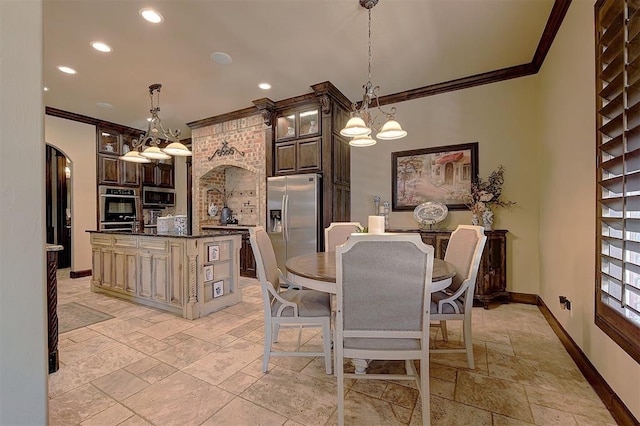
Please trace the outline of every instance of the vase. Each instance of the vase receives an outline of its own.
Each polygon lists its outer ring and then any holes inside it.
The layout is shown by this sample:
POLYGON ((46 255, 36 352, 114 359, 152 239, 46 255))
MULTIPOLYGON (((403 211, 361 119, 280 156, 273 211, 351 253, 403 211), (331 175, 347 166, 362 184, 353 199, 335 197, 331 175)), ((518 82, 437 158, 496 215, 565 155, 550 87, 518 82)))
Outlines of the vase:
POLYGON ((220 224, 223 225, 227 225, 232 216, 232 212, 230 208, 226 206, 224 206, 221 211, 220 224))
POLYGON ((478 214, 474 213, 472 215, 472 225, 477 226, 479 225, 479 219, 478 214))
POLYGON ((492 231, 493 221, 493 215, 492 211, 488 209, 484 211, 482 216, 484 229, 488 231, 492 231))

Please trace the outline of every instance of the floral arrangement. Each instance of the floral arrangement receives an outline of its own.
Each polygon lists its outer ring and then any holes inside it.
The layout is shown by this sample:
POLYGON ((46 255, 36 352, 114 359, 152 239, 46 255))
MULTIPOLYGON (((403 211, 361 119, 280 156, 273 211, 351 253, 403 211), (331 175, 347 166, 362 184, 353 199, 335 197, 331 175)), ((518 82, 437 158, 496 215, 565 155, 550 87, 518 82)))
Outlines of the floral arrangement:
POLYGON ((465 203, 471 210, 474 215, 481 216, 485 211, 490 210, 491 205, 503 207, 508 207, 517 204, 514 202, 501 200, 502 188, 504 181, 504 166, 501 165, 491 173, 486 181, 479 177, 476 182, 472 182, 470 192, 465 198, 465 203))

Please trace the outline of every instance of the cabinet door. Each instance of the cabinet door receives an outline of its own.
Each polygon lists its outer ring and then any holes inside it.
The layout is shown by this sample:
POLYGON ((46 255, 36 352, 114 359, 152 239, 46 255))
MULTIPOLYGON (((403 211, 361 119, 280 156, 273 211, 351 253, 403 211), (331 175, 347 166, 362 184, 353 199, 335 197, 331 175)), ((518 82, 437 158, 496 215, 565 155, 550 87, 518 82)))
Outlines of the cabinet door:
POLYGON ((172 164, 163 163, 159 163, 156 167, 156 186, 161 187, 170 188, 174 188, 174 169, 172 164))
POLYGON ((113 254, 114 266, 115 264, 113 288, 126 293, 135 294, 136 290, 137 274, 137 253, 117 250, 113 254))
POLYGON ((315 139, 308 141, 302 141, 298 142, 297 151, 297 163, 296 172, 308 172, 321 170, 321 139, 315 139))
POLYGON ((155 186, 155 173, 156 163, 142 163, 141 166, 141 174, 142 184, 146 186, 155 186))
POLYGON ((136 163, 128 162, 123 161, 120 166, 121 170, 121 184, 131 186, 139 186, 140 182, 140 164, 136 163))
POLYGON ((113 184, 118 185, 120 182, 120 161, 117 156, 108 155, 102 154, 98 154, 98 158, 99 164, 98 163, 99 173, 99 184, 113 184))
POLYGON ((138 289, 138 296, 167 303, 167 288, 168 278, 169 254, 150 251, 144 253, 140 253, 140 285, 138 289))
POLYGON ((244 277, 249 277, 256 278, 256 267, 255 258, 251 247, 248 233, 242 234, 242 243, 240 253, 240 275, 244 277))
POLYGON ((286 143, 281 143, 276 145, 275 152, 275 174, 278 175, 294 173, 296 170, 296 166, 295 162, 296 158, 296 142, 288 142, 286 143))

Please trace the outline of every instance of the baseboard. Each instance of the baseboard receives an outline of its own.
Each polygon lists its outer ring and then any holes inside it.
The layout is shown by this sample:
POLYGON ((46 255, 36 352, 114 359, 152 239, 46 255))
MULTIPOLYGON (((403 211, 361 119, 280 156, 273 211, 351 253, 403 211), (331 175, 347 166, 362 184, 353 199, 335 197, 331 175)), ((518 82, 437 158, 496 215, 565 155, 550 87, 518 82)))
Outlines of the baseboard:
POLYGON ((70 278, 74 279, 76 278, 80 278, 90 276, 92 275, 92 270, 90 269, 88 270, 74 271, 70 271, 70 278))
POLYGON ((615 392, 607 383, 583 352, 554 316, 542 299, 536 296, 538 302, 538 306, 543 315, 570 355, 584 376, 596 392, 617 423, 623 425, 635 425, 640 424, 638 421, 615 392))
POLYGON ((534 294, 521 293, 509 292, 509 297, 511 302, 518 303, 536 305, 538 304, 538 295, 534 294))

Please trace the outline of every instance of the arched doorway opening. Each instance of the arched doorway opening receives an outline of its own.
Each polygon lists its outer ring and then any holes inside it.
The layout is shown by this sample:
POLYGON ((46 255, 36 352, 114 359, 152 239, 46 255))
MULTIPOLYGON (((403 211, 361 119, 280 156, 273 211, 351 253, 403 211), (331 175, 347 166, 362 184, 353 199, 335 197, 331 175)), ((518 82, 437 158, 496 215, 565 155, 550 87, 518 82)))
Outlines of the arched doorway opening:
POLYGON ((71 267, 71 255, 72 251, 71 242, 71 197, 72 193, 71 186, 72 163, 63 152, 52 146, 46 144, 46 166, 45 177, 46 199, 46 243, 51 244, 57 244, 63 246, 63 251, 58 252, 58 269, 71 267))

